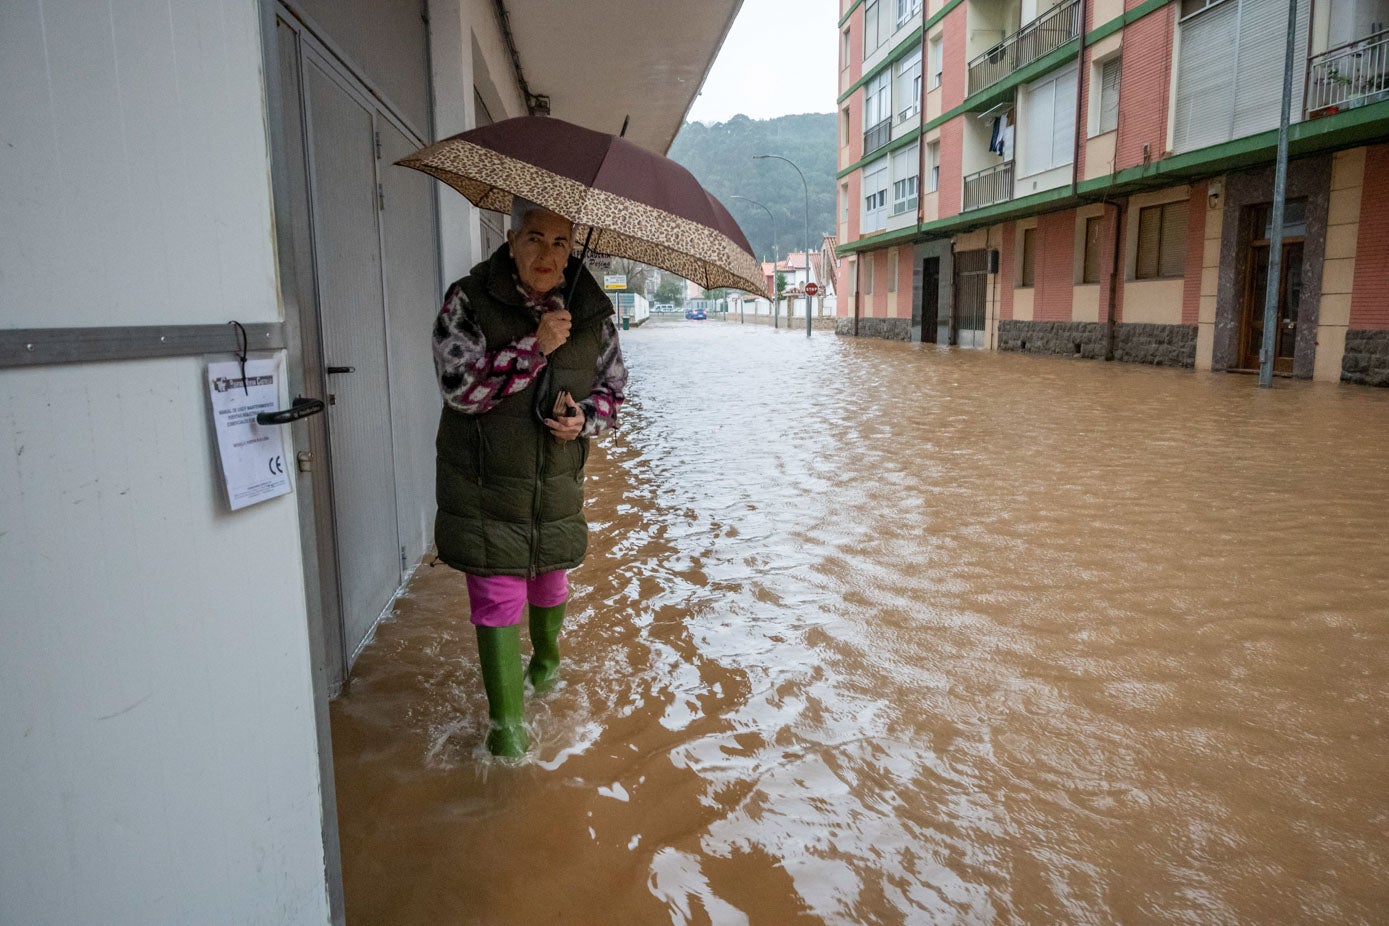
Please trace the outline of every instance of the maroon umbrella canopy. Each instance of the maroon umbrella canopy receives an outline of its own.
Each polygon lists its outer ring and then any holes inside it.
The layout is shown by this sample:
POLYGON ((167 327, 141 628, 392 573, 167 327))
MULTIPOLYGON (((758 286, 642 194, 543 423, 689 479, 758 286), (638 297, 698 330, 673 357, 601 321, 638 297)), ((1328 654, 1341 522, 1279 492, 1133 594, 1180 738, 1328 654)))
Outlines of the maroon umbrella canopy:
POLYGON ((730 287, 766 296, 765 279, 745 237, 730 213, 683 166, 612 134, 599 133, 552 117, 518 117, 465 132, 429 145, 396 163, 431 174, 459 191, 479 208, 508 213, 514 196, 526 198, 574 221, 576 243, 584 242, 590 229, 592 251, 628 258, 669 270, 708 288, 730 287))

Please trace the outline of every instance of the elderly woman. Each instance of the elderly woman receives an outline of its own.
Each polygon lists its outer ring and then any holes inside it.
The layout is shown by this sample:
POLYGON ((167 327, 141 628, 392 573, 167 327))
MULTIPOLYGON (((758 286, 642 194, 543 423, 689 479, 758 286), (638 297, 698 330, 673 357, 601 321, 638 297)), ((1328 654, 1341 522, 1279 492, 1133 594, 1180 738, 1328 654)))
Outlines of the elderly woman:
POLYGON ((435 534, 439 560, 465 573, 489 708, 488 748, 495 755, 516 757, 526 753, 519 624, 527 604, 532 656, 525 672, 537 693, 554 685, 559 667, 558 637, 568 595, 567 570, 581 563, 588 545, 582 486, 590 439, 614 427, 624 396, 626 376, 610 301, 573 253, 573 224, 563 217, 517 197, 506 244, 449 289, 433 332, 434 357, 444 402, 437 439, 437 514, 435 534))

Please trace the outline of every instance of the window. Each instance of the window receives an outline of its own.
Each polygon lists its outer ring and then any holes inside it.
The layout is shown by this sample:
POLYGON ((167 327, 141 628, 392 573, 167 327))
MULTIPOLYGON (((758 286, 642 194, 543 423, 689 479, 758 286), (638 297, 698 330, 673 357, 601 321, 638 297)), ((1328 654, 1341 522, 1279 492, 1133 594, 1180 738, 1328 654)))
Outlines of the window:
POLYGON ((864 5, 864 59, 876 51, 883 40, 878 35, 879 18, 879 10, 882 6, 882 0, 869 0, 864 5))
POLYGON ((1099 120, 1095 129, 1096 136, 1120 128, 1120 59, 1111 58, 1099 66, 1099 81, 1093 82, 1091 86, 1100 86, 1099 120))
POLYGON ((849 108, 845 107, 841 112, 841 147, 848 145, 850 140, 850 115, 849 108))
MULTIPOLYGON (((1283 237, 1302 237, 1306 235, 1307 213, 1307 199, 1290 199, 1285 202, 1283 222, 1283 237)), ((1271 239, 1273 232, 1272 204, 1268 203, 1255 208, 1251 228, 1251 234, 1254 239, 1271 239)))
POLYGON ((922 7, 922 0, 897 0, 896 6, 897 8, 896 27, 900 28, 908 22, 912 16, 920 12, 922 7))
POLYGON ((872 296, 874 287, 874 278, 875 256, 872 252, 865 254, 862 261, 863 277, 863 294, 872 296))
POLYGON ((930 85, 933 90, 941 85, 943 70, 943 38, 940 34, 930 39, 928 46, 928 69, 931 76, 931 81, 930 85))
POLYGON ((1035 275, 1035 254, 1036 228, 1026 228, 1022 233, 1020 287, 1034 287, 1035 275))
POLYGON ((1135 270, 1135 280, 1183 277, 1188 206, 1186 200, 1139 209, 1138 243, 1135 270))
POLYGON ((1183 18, 1193 15, 1219 3, 1222 0, 1182 0, 1180 16, 1183 18))
POLYGON ((915 116, 920 112, 921 92, 921 58, 919 54, 915 54, 898 61, 895 66, 896 77, 897 121, 902 122, 915 116))
POLYGON ((876 50, 889 40, 896 27, 893 11, 892 0, 868 0, 864 5, 864 55, 866 59, 876 50))
POLYGON ((888 159, 882 158, 863 169, 863 180, 862 191, 864 207, 861 218, 860 235, 884 229, 886 225, 886 211, 888 180, 888 159))
POLYGON ((1102 217, 1085 218, 1085 223, 1082 277, 1082 283, 1099 283, 1101 235, 1102 231, 1102 217))
POLYGON ((896 292, 897 286, 898 264, 898 253, 896 249, 891 249, 888 253, 888 272, 887 291, 890 293, 896 292))
MULTIPOLYGON (((1181 9, 1176 67, 1176 92, 1172 117, 1172 144, 1174 151, 1187 152, 1278 127, 1285 46, 1288 32, 1287 5, 1269 0, 1184 0, 1181 9)), ((1308 54, 1309 4, 1298 3, 1294 60, 1305 62, 1308 54)), ((1295 78, 1292 108, 1295 120, 1302 110, 1303 80, 1295 78)))
POLYGON ((1072 69, 1032 84, 1025 92, 1021 120, 1023 165, 1019 175, 1026 176, 1071 163, 1073 159, 1075 139, 1076 71, 1072 69))
POLYGON ((866 84, 865 106, 863 115, 865 132, 891 118, 891 69, 885 69, 866 84))
POLYGON ((895 216, 916 209, 918 201, 919 144, 912 144, 893 153, 891 160, 893 188, 893 200, 892 215, 895 216))
POLYGON ((839 217, 839 224, 843 225, 847 225, 849 217, 849 187, 847 183, 842 183, 839 189, 840 210, 839 217))
POLYGON ((841 34, 841 48, 840 52, 841 60, 841 70, 846 69, 850 66, 851 46, 850 28, 846 27, 841 34))
POLYGON ((939 141, 928 142, 926 160, 926 192, 935 192, 939 187, 940 160, 939 156, 940 146, 939 141))

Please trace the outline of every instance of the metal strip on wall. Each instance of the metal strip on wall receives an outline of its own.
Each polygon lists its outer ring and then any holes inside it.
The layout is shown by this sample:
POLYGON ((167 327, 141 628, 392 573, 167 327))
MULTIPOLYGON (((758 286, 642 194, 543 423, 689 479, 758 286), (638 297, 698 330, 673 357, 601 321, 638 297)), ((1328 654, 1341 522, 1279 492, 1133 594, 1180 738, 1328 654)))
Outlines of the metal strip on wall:
MULTIPOLYGON (((229 323, 221 325, 197 325, 0 329, 0 368, 145 359, 195 355, 237 353, 241 347, 235 327, 229 323)), ((286 347, 283 323, 244 323, 247 351, 281 350, 286 347)))

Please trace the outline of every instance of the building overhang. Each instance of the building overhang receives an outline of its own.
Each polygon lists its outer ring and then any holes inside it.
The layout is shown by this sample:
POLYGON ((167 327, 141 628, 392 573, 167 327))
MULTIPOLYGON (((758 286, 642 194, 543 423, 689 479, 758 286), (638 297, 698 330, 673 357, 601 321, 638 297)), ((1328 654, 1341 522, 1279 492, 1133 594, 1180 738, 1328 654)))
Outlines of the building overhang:
POLYGON ((699 3, 606 0, 602 2, 535 2, 531 0, 497 0, 498 10, 504 10, 526 86, 534 97, 548 98, 550 115, 599 131, 618 133, 626 116, 631 118, 626 137, 647 149, 664 154, 672 144, 740 8, 742 0, 705 0, 699 3))

